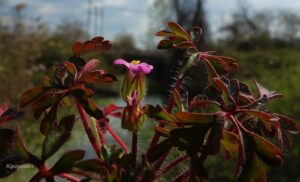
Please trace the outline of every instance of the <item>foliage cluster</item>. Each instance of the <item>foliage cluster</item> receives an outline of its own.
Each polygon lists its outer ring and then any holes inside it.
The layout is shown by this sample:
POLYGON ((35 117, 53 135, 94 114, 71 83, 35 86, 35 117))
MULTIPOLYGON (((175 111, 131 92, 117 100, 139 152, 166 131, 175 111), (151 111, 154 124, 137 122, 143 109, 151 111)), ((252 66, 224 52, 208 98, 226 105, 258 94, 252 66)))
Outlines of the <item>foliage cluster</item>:
MULTIPOLYGON (((127 106, 123 107, 112 104, 100 107, 94 100, 94 85, 108 84, 118 81, 114 75, 98 68, 100 61, 93 59, 87 61, 82 56, 91 52, 104 52, 110 49, 112 44, 102 37, 96 37, 89 41, 73 43, 72 54, 67 60, 50 67, 44 77, 42 86, 32 88, 23 93, 20 103, 20 109, 30 106, 35 119, 41 120, 40 132, 45 136, 40 156, 36 156, 27 149, 19 133, 19 128, 13 129, 2 127, 0 131, 0 177, 5 178, 17 170, 7 166, 11 165, 33 164, 39 171, 29 181, 39 181, 43 178, 47 181, 54 181, 56 176, 72 181, 155 181, 164 178, 168 173, 178 169, 181 164, 188 164, 185 170, 169 180, 178 181, 205 181, 208 177, 205 165, 207 159, 222 154, 225 159, 236 161, 235 175, 238 181, 267 181, 265 166, 282 165, 285 151, 292 145, 288 134, 294 134, 298 132, 298 127, 292 118, 268 110, 268 104, 270 100, 280 98, 282 94, 268 90, 254 80, 252 89, 245 83, 228 75, 237 71, 238 66, 235 60, 229 57, 221 56, 212 51, 202 52, 197 45, 202 32, 200 28, 195 28, 188 32, 174 22, 168 22, 168 30, 158 31, 156 35, 164 38, 158 44, 158 49, 181 49, 186 51, 186 58, 183 62, 170 92, 170 96, 166 105, 151 105, 142 103, 145 96, 145 77, 154 69, 151 65, 135 60, 129 63, 121 59, 115 60, 114 64, 121 64, 127 68, 121 88, 121 95, 127 106), (46 161, 61 148, 70 137, 76 119, 75 114, 64 116, 57 115, 58 110, 69 105, 75 102, 85 132, 96 154, 95 159, 84 159, 85 151, 81 149, 64 152, 52 167, 47 166, 46 161), (183 87, 187 78, 199 66, 205 66, 207 74, 207 85, 202 93, 190 98, 188 92, 183 87), (159 124, 154 128, 155 133, 149 146, 145 152, 141 152, 138 147, 138 135, 146 117, 159 124), (131 132, 132 136, 131 150, 111 127, 109 121, 111 117, 121 118, 122 128, 131 132), (119 144, 120 148, 110 145, 104 136, 108 132, 119 144), (179 157, 165 164, 172 151, 176 151, 180 153, 179 157)), ((23 115, 21 110, 2 104, 0 110, 0 124, 4 126, 9 121, 23 115)))

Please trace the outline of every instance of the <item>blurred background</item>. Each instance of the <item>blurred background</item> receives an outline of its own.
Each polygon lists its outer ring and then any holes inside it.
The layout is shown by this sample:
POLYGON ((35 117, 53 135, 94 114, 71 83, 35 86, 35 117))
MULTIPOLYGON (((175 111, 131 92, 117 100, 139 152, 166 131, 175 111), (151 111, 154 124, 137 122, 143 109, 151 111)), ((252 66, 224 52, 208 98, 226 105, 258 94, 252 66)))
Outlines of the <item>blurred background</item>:
MULTIPOLYGON (((50 0, 0 0, 0 103, 8 102, 16 106, 22 93, 28 88, 41 83, 41 79, 48 66, 67 59, 71 54, 71 46, 74 41, 84 41, 96 36, 102 36, 113 42, 113 49, 102 55, 97 54, 87 56, 100 59, 102 63, 102 68, 121 77, 124 72, 124 69, 115 69, 112 64, 113 60, 121 57, 128 60, 139 59, 154 65, 154 70, 148 80, 148 93, 152 101, 163 102, 159 97, 167 98, 169 86, 176 73, 179 62, 184 58, 183 51, 162 51, 155 48, 159 40, 154 35, 156 31, 166 28, 167 21, 176 21, 187 29, 197 26, 202 27, 204 33, 199 42, 199 47, 203 50, 216 50, 219 55, 230 56, 236 59, 239 64, 239 72, 235 76, 248 83, 255 79, 270 90, 276 90, 285 95, 283 99, 270 103, 269 107, 272 112, 284 113, 300 122, 300 109, 299 105, 300 97, 300 60, 300 0, 220 0, 216 1, 200 0, 142 0, 50 0)), ((268 169, 269 181, 283 182, 288 181, 300 181, 300 136, 293 136, 294 147, 287 151, 285 162, 283 166, 268 169)), ((211 174, 209 181, 233 181, 234 166, 229 162, 224 162, 223 157, 208 160, 207 165, 211 174)), ((38 127, 38 122, 28 118, 31 122, 24 121, 20 124, 24 127, 23 134, 29 146, 39 148, 42 142, 31 138, 39 133, 31 128, 38 127)), ((118 84, 97 88, 103 99, 101 99, 102 104, 114 102, 114 98, 119 95, 118 84)), ((204 78, 205 74, 200 70, 192 75, 190 85, 187 89, 192 95, 201 92, 205 83, 204 78)), ((20 170, 15 176, 4 180, 11 181, 15 179, 27 179, 27 172, 20 170)))

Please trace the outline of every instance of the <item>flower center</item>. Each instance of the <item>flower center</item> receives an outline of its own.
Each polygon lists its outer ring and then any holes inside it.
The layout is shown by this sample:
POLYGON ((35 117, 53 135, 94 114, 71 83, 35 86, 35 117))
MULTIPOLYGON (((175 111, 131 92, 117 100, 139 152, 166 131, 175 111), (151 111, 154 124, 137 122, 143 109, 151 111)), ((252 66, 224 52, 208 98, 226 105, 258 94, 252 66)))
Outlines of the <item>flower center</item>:
POLYGON ((132 59, 131 64, 135 64, 136 65, 140 64, 140 60, 133 60, 132 59))

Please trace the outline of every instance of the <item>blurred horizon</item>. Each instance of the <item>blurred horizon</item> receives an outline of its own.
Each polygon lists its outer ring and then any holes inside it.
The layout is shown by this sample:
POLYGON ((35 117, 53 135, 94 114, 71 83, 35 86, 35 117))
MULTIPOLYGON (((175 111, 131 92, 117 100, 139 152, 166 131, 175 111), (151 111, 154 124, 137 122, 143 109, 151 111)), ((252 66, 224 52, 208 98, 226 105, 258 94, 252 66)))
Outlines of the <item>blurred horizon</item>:
MULTIPOLYGON (((149 29, 158 27, 153 23, 152 10, 156 0, 147 0, 143 1, 135 0, 87 0, 61 1, 55 0, 51 1, 39 0, 0 0, 0 11, 1 23, 6 26, 11 27, 15 17, 15 8, 22 5, 22 19, 26 22, 37 22, 45 24, 50 32, 56 31, 57 27, 66 22, 78 23, 84 31, 88 33, 90 38, 96 36, 100 35, 112 41, 116 40, 119 35, 126 34, 131 34, 135 41, 137 47, 145 49, 144 45, 147 40, 144 36, 150 33, 149 29)), ((241 6, 246 6, 249 15, 259 12, 264 12, 273 16, 278 16, 278 13, 287 12, 295 14, 299 16, 300 1, 292 0, 287 0, 283 1, 279 0, 233 0, 227 1, 223 0, 217 1, 204 1, 204 9, 210 33, 214 35, 213 37, 214 41, 225 36, 221 31, 223 26, 232 22, 234 17, 233 13, 238 12, 241 6)), ((176 17, 169 17, 169 20, 176 21, 176 17)), ((276 24, 272 27, 276 30, 276 24)), ((150 32, 152 35, 156 32, 150 32)))

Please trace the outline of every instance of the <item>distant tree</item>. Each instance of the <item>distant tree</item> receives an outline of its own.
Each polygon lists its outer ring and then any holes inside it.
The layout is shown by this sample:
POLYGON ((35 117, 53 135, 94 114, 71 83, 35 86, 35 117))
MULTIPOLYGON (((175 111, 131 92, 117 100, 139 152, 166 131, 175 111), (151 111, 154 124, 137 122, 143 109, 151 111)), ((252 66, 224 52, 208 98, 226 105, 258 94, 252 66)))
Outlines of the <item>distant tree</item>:
POLYGON ((156 21, 158 17, 159 19, 163 21, 160 23, 164 24, 168 20, 172 20, 177 22, 182 25, 185 29, 190 29, 194 27, 201 27, 203 32, 205 32, 205 36, 201 36, 199 40, 199 46, 202 47, 208 42, 209 38, 209 32, 208 25, 206 21, 206 17, 204 7, 204 0, 171 0, 173 1, 167 0, 155 0, 153 6, 155 21, 156 21))

